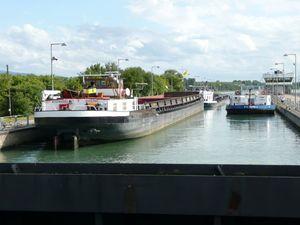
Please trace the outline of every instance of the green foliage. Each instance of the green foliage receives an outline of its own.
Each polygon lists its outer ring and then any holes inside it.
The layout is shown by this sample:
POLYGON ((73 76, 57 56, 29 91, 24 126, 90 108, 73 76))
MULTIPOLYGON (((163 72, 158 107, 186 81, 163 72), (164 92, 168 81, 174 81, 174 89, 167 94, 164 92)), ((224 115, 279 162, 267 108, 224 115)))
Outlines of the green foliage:
MULTIPOLYGON (((152 76, 153 78, 153 93, 158 95, 170 91, 181 91, 190 89, 193 86, 206 86, 214 89, 218 91, 234 91, 240 89, 241 86, 258 85, 262 85, 262 83, 258 81, 246 81, 236 80, 232 82, 222 82, 218 81, 214 82, 198 82, 193 78, 183 78, 182 74, 175 70, 167 70, 161 75, 154 74, 150 72, 147 72, 140 67, 132 67, 121 71, 121 75, 124 80, 124 86, 134 91, 134 96, 147 96, 152 94, 152 76)), ((31 75, 21 76, 23 75, 12 75, 0 74, 0 116, 9 115, 8 108, 9 89, 11 93, 12 105, 12 114, 31 114, 36 106, 41 105, 41 92, 46 89, 50 90, 52 85, 51 80, 51 76, 45 75, 41 76, 31 75)), ((83 89, 82 85, 82 81, 80 77, 73 77, 69 78, 56 76, 54 78, 54 86, 56 90, 69 89, 79 91, 83 89)), ((89 66, 84 73, 89 74, 97 74, 104 73, 107 71, 114 71, 118 69, 117 65, 114 63, 109 63, 104 66, 97 64, 89 66)))
POLYGON ((108 62, 110 63, 106 63, 105 66, 106 71, 118 71, 119 69, 117 64, 113 62, 108 62))
POLYGON ((128 68, 123 71, 121 77, 123 78, 124 82, 124 87, 128 88, 131 90, 133 90, 135 95, 140 95, 142 96, 149 95, 151 90, 151 74, 146 72, 140 67, 130 67, 132 68, 128 68))
MULTIPOLYGON (((5 116, 10 114, 8 110, 9 106, 9 89, 11 93, 12 111, 12 115, 23 114, 32 114, 35 107, 41 105, 41 92, 46 89, 51 89, 51 76, 44 76, 28 75, 24 76, 20 75, 13 75, 0 74, 0 116, 5 116)), ((56 90, 62 90, 66 88, 77 90, 82 90, 81 82, 79 81, 79 77, 69 78, 56 76, 54 79, 54 85, 56 90)))
POLYGON ((191 88, 196 85, 196 79, 194 78, 184 78, 184 85, 185 89, 187 89, 191 88))
POLYGON ((154 76, 154 95, 164 94, 162 93, 170 91, 168 85, 168 80, 163 76, 154 76))
POLYGON ((106 72, 106 68, 100 65, 100 63, 96 63, 98 64, 91 65, 90 67, 86 68, 86 71, 85 69, 84 74, 101 74, 106 72))
POLYGON ((68 79, 67 79, 65 83, 67 89, 73 90, 80 91, 83 89, 82 83, 82 79, 79 77, 72 77, 68 79))
POLYGON ((34 106, 35 108, 34 102, 26 93, 22 92, 14 92, 12 95, 12 114, 15 115, 30 114, 33 112, 34 106))
POLYGON ((169 89, 169 91, 183 91, 184 89, 184 85, 183 78, 182 74, 175 70, 166 70, 162 76, 164 77, 167 82, 167 85, 169 89))
POLYGON ((103 74, 108 71, 118 71, 118 69, 119 69, 117 64, 113 62, 108 62, 110 63, 107 63, 103 66, 102 67, 100 63, 99 63, 92 65, 85 69, 84 74, 103 74))
POLYGON ((210 82, 194 82, 191 80, 185 80, 186 88, 186 89, 190 89, 192 88, 188 85, 191 85, 195 87, 207 87, 213 89, 217 91, 234 91, 239 90, 244 87, 255 86, 263 86, 264 84, 256 80, 250 81, 252 80, 244 80, 246 81, 239 80, 235 80, 231 82, 224 82, 220 81, 210 82))
POLYGON ((0 96, 0 115, 8 115, 9 111, 8 113, 8 97, 2 92, 0 96))
POLYGON ((122 73, 122 77, 124 80, 124 86, 134 90, 136 95, 140 95, 144 96, 151 95, 152 89, 152 75, 153 77, 153 94, 161 94, 168 91, 180 91, 184 90, 184 86, 182 74, 181 74, 175 70, 167 70, 161 75, 157 75, 150 72, 147 72, 142 69, 143 68, 137 67, 126 68, 122 73), (142 89, 141 87, 143 82, 144 84, 142 89))

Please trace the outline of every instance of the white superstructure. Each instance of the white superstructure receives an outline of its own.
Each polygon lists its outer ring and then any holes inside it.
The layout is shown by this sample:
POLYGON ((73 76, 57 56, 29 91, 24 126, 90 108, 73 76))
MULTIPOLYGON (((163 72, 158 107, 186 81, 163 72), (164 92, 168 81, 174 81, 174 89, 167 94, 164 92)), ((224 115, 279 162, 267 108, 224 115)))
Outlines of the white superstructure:
POLYGON ((204 101, 204 107, 206 108, 210 108, 216 105, 217 105, 218 102, 215 100, 214 99, 214 91, 210 90, 202 90, 201 89, 200 94, 202 94, 204 101))
POLYGON ((110 99, 88 98, 57 98, 55 99, 49 99, 42 101, 42 107, 39 111, 65 111, 63 110, 72 111, 81 111, 85 110, 90 111, 90 110, 99 111, 132 111, 137 110, 138 104, 138 98, 122 99, 110 99))
POLYGON ((130 97, 130 89, 123 89, 123 82, 118 72, 111 72, 101 75, 82 75, 82 79, 84 88, 81 92, 77 92, 66 90, 62 91, 54 90, 44 90, 42 93, 42 100, 41 107, 36 109, 35 117, 69 116, 70 117, 91 116, 93 115, 102 116, 113 115, 111 116, 128 115, 132 111, 138 110, 138 98, 134 97, 130 97))
POLYGON ((270 105, 272 104, 271 95, 264 95, 250 94, 250 98, 248 93, 245 95, 235 95, 230 97, 230 105, 270 105))

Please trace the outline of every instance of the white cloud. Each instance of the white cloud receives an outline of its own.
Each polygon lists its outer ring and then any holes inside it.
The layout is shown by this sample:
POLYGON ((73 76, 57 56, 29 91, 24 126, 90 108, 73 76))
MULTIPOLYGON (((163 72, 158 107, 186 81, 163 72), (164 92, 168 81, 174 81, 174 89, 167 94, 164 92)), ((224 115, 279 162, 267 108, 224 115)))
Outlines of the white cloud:
POLYGON ((252 51, 256 51, 257 49, 256 45, 255 43, 249 35, 244 34, 240 34, 238 37, 239 40, 243 42, 248 49, 248 50, 252 51))
POLYGON ((189 70, 192 75, 198 75, 212 79, 257 79, 277 60, 282 60, 281 56, 285 52, 300 52, 300 17, 298 13, 300 9, 300 1, 268 0, 263 1, 255 0, 221 0, 132 0, 128 8, 138 21, 144 22, 146 28, 130 28, 130 24, 126 27, 109 27, 99 23, 81 25, 70 27, 56 27, 51 31, 28 24, 21 26, 13 26, 6 30, 0 30, 0 65, 11 64, 12 69, 16 68, 22 72, 49 73, 49 46, 51 42, 63 41, 67 43, 67 47, 54 46, 54 54, 59 60, 55 62, 54 71, 59 74, 72 75, 76 74, 92 63, 100 62, 115 61, 119 58, 129 58, 130 62, 122 62, 121 66, 141 66, 148 70, 153 65, 159 65, 163 69, 173 68, 178 69, 184 68, 189 70))
POLYGON ((229 76, 240 76, 241 79, 248 77, 259 79, 262 72, 272 66, 274 58, 279 57, 286 51, 299 52, 300 48, 300 14, 298 13, 300 9, 300 2, 293 0, 277 0, 273 1, 269 0, 262 1, 258 0, 223 0, 225 1, 213 0, 209 1, 203 0, 164 0, 160 1, 154 0, 132 0, 128 9, 135 7, 141 9, 137 14, 134 10, 131 12, 161 26, 170 33, 173 33, 173 41, 179 45, 180 52, 190 56, 186 63, 193 68, 194 73, 211 73, 218 74, 221 78, 229 76))

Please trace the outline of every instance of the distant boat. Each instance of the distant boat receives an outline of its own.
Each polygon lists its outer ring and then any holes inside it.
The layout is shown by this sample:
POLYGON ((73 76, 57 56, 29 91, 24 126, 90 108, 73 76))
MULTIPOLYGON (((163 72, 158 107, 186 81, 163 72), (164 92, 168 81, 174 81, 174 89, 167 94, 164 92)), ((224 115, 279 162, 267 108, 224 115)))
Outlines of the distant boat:
POLYGON ((271 95, 256 94, 252 93, 250 88, 248 93, 244 95, 239 94, 241 93, 236 92, 236 94, 232 96, 230 96, 230 103, 226 107, 227 114, 274 114, 276 106, 272 103, 271 95))
POLYGON ((211 108, 212 108, 217 105, 218 102, 214 99, 214 91, 212 90, 204 90, 199 93, 202 93, 204 101, 204 108, 208 109, 211 108))

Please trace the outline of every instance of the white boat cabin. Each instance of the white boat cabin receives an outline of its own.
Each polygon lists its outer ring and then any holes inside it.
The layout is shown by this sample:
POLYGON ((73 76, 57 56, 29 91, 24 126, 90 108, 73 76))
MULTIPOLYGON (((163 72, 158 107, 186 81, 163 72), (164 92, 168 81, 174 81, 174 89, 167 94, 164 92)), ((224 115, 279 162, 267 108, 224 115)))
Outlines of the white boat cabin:
POLYGON ((214 92, 210 90, 204 90, 199 92, 203 95, 204 101, 204 103, 214 103, 218 102, 214 100, 214 92))
POLYGON ((42 106, 38 111, 109 111, 126 112, 138 110, 138 98, 130 97, 130 91, 128 88, 124 89, 123 86, 123 81, 120 77, 120 74, 117 72, 109 72, 102 75, 82 75, 83 87, 84 87, 83 91, 79 92, 67 90, 62 91, 54 90, 44 90, 42 93, 42 106))
POLYGON ((245 94, 247 95, 235 95, 230 97, 230 105, 270 105, 272 104, 271 95, 262 95, 250 94, 250 97, 249 94, 245 94))

